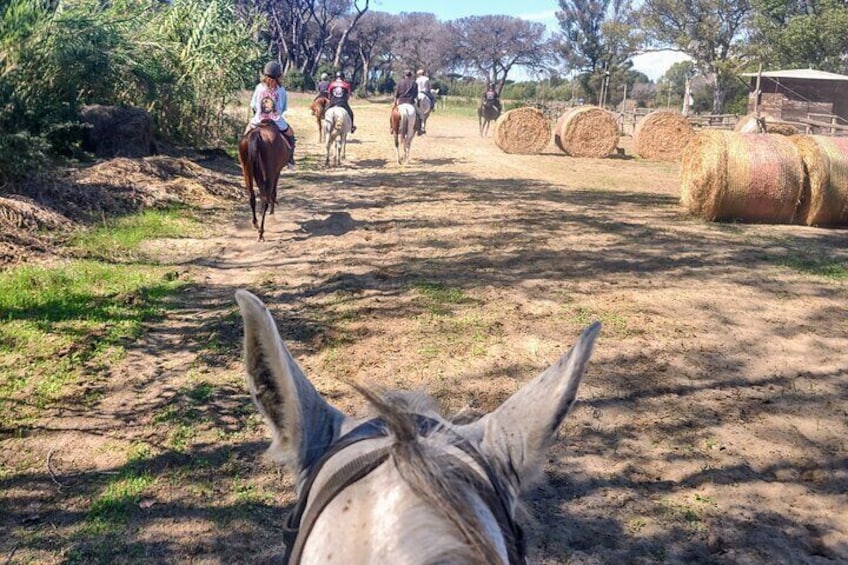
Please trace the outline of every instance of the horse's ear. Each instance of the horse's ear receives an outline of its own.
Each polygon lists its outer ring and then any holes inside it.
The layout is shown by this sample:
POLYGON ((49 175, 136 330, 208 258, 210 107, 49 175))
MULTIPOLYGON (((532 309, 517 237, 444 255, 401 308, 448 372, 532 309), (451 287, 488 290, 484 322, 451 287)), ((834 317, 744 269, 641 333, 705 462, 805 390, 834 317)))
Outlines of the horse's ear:
POLYGON ((272 459, 287 466, 296 473, 318 458, 337 437, 345 418, 340 412, 325 402, 305 376, 282 341, 270 312, 256 296, 244 290, 238 290, 235 295, 244 321, 244 357, 251 397, 272 433, 272 443, 268 453, 272 459))
POLYGON ((478 444, 482 453, 501 468, 506 476, 517 490, 522 490, 535 481, 542 469, 541 463, 559 427, 575 400, 580 381, 601 326, 599 321, 585 329, 575 345, 553 365, 510 397, 499 407, 476 422, 458 428, 461 433, 478 444))

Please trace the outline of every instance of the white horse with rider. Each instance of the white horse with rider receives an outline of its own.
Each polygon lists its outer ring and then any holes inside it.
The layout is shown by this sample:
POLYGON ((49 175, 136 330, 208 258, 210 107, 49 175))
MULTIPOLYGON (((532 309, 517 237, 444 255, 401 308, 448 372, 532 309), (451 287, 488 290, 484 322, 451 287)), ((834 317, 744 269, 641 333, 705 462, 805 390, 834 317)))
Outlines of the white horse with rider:
POLYGON ((351 131, 352 122, 349 114, 343 107, 335 106, 325 110, 323 125, 324 136, 326 140, 326 153, 325 166, 329 166, 330 161, 331 147, 333 148, 334 162, 334 166, 339 166, 341 162, 346 156, 346 140, 351 131))
POLYGON ((416 107, 412 104, 406 103, 400 103, 393 106, 390 118, 391 130, 394 140, 394 144, 396 151, 398 164, 405 164, 409 162, 412 141, 416 135, 417 111, 416 107))

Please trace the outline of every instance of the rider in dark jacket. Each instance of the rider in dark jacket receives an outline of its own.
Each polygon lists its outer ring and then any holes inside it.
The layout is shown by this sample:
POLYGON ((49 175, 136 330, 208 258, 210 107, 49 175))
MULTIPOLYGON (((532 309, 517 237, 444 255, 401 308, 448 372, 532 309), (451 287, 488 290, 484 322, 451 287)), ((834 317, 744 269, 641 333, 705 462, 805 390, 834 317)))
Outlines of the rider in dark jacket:
POLYGON ((490 104, 496 108, 500 113, 501 109, 501 103, 496 89, 494 84, 490 82, 487 87, 487 88, 482 97, 483 104, 490 104))
MULTIPOLYGON (((418 88, 416 82, 412 77, 412 70, 407 70, 403 72, 403 77, 397 85, 395 92, 395 105, 405 104, 409 104, 415 107, 418 96, 418 88)), ((415 131, 420 135, 422 134, 420 118, 416 107, 416 116, 415 131)))
POLYGON ((336 73, 334 81, 330 83, 328 87, 329 101, 327 108, 338 106, 344 108, 350 116, 351 120, 351 134, 357 130, 354 124, 354 114, 349 104, 349 99, 352 93, 350 84, 345 79, 345 74, 340 71, 336 73))
POLYGON ((412 70, 407 70, 403 72, 403 77, 397 85, 395 92, 395 99, 397 104, 410 104, 415 105, 418 97, 418 88, 416 82, 412 79, 412 70))

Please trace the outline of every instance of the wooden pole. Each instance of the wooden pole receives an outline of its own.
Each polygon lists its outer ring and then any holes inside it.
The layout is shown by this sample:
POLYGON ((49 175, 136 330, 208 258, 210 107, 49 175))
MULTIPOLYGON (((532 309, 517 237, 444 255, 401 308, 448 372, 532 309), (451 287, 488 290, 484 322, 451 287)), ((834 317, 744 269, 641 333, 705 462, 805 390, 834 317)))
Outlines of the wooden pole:
POLYGON ((754 114, 759 118, 759 106, 761 90, 760 92, 761 85, 762 67, 762 62, 759 65, 756 83, 756 88, 754 94, 754 114))

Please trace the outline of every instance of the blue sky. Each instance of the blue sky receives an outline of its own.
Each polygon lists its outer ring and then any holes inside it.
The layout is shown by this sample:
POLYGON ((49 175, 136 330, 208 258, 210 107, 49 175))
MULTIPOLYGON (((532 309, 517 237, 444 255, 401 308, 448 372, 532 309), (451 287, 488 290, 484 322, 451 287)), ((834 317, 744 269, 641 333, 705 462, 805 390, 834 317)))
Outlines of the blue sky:
MULTIPOLYGON (((372 0, 370 5, 373 10, 392 13, 411 12, 425 12, 434 13, 442 22, 472 15, 505 14, 543 23, 553 32, 559 29, 555 14, 559 7, 557 0, 487 0, 486 2, 466 0, 420 0, 414 3, 398 0, 372 0)), ((634 68, 656 81, 674 63, 689 58, 680 53, 669 51, 653 52, 634 57, 634 68)), ((520 80, 528 77, 521 73, 514 76, 510 72, 510 78, 520 80)))

